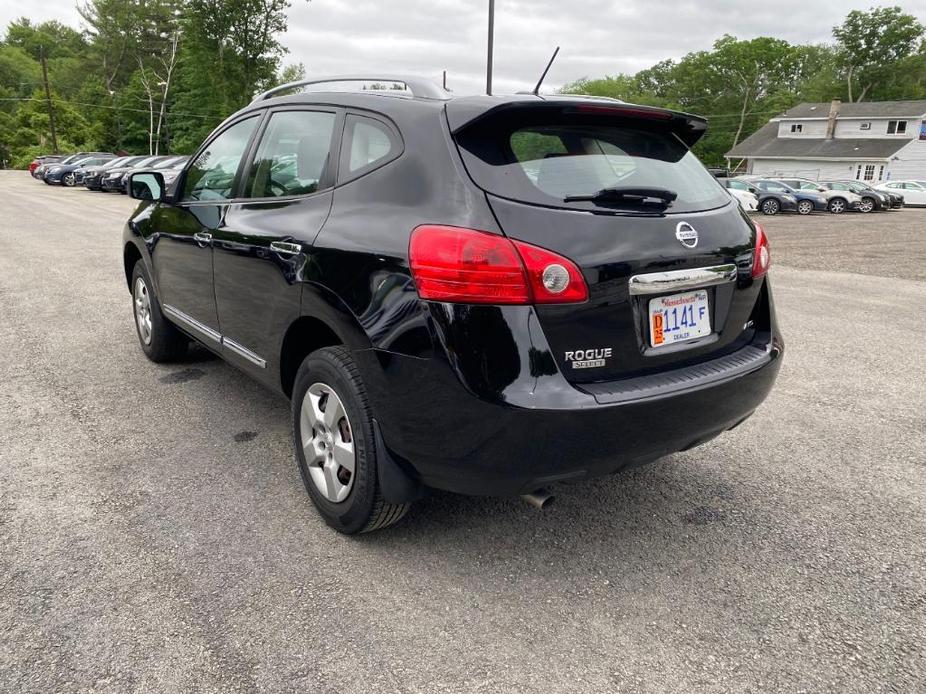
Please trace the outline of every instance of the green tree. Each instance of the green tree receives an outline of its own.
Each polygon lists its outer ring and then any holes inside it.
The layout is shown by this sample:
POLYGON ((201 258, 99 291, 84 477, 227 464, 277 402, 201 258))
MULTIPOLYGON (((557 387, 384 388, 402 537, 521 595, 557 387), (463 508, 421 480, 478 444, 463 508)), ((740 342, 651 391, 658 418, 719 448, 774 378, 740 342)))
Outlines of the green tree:
POLYGON ((862 101, 871 93, 873 86, 883 79, 889 79, 899 63, 914 55, 920 46, 925 29, 914 16, 905 13, 897 6, 873 8, 867 12, 857 10, 851 11, 841 25, 834 27, 833 34, 837 41, 839 61, 847 87, 847 101, 862 101))

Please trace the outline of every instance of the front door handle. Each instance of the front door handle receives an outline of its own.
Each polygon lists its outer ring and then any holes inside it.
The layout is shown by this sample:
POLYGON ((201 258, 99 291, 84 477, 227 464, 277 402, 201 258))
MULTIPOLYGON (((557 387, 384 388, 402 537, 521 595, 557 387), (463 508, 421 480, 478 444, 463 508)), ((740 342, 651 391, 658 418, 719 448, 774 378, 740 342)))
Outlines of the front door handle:
POLYGON ((282 255, 294 255, 302 252, 302 247, 300 244, 285 242, 275 241, 270 244, 271 250, 282 255))
POLYGON ((202 247, 210 244, 212 240, 212 234, 203 232, 194 233, 193 237, 195 242, 202 247))

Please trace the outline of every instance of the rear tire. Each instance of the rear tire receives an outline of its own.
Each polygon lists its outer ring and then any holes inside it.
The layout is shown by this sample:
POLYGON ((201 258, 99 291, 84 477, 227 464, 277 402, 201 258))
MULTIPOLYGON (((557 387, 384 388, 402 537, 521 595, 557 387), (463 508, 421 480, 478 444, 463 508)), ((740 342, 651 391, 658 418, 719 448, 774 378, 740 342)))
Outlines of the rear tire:
POLYGON ((166 363, 176 361, 186 353, 190 340, 164 317, 146 269, 142 261, 138 261, 133 268, 131 286, 133 305, 133 314, 140 346, 148 359, 156 363, 166 363))
POLYGON ((345 346, 323 348, 311 353, 302 363, 296 375, 292 400, 293 439, 295 458, 306 489, 315 507, 328 525, 339 532, 350 535, 381 529, 398 521, 404 516, 410 505, 388 503, 379 489, 378 466, 371 410, 364 384, 354 361, 345 346))
POLYGON ((63 184, 67 187, 73 187, 76 183, 76 177, 74 173, 69 173, 64 176, 62 180, 63 184))
POLYGON ((779 213, 781 208, 780 204, 777 200, 773 199, 768 199, 763 201, 761 205, 761 210, 763 214, 771 216, 775 215, 779 213))
POLYGON ((859 206, 859 211, 865 213, 869 213, 873 212, 876 206, 875 200, 870 197, 863 197, 861 202, 859 206))
POLYGON ((835 214, 840 214, 844 213, 847 208, 847 203, 845 199, 841 198, 833 198, 829 203, 828 208, 830 213, 835 214))

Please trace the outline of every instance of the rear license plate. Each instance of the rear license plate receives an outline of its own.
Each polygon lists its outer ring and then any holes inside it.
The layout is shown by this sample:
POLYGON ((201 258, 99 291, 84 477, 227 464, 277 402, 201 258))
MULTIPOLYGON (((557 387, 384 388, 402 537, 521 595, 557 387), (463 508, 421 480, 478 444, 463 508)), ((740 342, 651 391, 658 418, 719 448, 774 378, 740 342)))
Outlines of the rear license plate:
POLYGON ((708 294, 706 289, 652 299, 649 303, 650 342, 652 347, 661 347, 709 335, 711 331, 708 303, 708 294))

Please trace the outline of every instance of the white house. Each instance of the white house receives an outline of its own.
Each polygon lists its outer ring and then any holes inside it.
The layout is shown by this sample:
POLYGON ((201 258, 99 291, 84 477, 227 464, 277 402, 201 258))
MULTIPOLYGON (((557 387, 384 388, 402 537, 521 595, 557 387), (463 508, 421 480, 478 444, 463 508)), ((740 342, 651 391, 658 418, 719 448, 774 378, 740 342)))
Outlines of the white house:
POLYGON ((803 103, 772 120, 758 131, 735 146, 725 155, 730 168, 742 169, 743 162, 748 173, 770 176, 798 176, 815 180, 836 179, 855 179, 873 182, 908 179, 926 180, 926 100, 846 103, 835 100, 831 103, 803 103))

